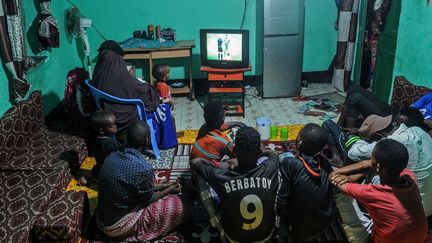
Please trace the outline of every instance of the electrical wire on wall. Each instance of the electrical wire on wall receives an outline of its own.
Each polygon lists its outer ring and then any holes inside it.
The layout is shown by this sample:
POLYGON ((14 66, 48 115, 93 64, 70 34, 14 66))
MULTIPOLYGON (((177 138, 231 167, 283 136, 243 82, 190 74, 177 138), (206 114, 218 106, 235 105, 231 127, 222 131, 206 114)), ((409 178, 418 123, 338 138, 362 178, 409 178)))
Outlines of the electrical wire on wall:
MULTIPOLYGON (((92 25, 92 26, 100 36, 103 40, 108 40, 99 30, 93 22, 92 25)), ((69 3, 74 7, 78 9, 80 9, 79 7, 70 0, 67 0, 68 4, 69 3)), ((80 14, 85 18, 87 17, 83 15, 81 11, 80 10, 80 14)))
POLYGON ((243 29, 244 22, 246 17, 247 8, 248 6, 249 0, 244 0, 244 10, 241 23, 240 28, 241 29, 243 29))

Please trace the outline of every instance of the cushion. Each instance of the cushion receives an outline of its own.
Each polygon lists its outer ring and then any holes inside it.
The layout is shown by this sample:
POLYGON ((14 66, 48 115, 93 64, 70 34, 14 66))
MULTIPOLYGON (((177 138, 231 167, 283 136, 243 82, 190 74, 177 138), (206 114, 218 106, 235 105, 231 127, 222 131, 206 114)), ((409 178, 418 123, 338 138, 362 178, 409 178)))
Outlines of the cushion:
POLYGON ((64 190, 70 178, 68 171, 61 171, 49 169, 41 170, 12 171, 4 172, 0 172, 0 209, 0 242, 28 242, 31 228, 35 221, 47 207, 49 201, 58 191, 60 187, 64 190))
POLYGON ((88 217, 89 212, 87 194, 83 191, 78 192, 72 191, 62 193, 54 200, 49 203, 48 207, 43 214, 36 221, 33 227, 32 234, 32 239, 35 241, 44 241, 48 240, 53 241, 61 241, 78 242, 83 228, 88 217))
POLYGON ((43 126, 38 133, 29 139, 27 146, 16 150, 18 154, 13 159, 7 162, 7 164, 0 164, 0 168, 11 170, 36 169, 46 169, 44 168, 57 169, 78 168, 87 155, 87 151, 85 141, 81 138, 69 135, 62 134, 48 130, 43 126))
POLYGON ((30 95, 28 99, 22 101, 15 105, 6 112, 0 120, 0 165, 11 159, 12 157, 16 155, 17 150, 27 145, 28 139, 38 132, 44 122, 41 92, 35 91, 30 95))
POLYGON ((415 85, 408 81, 405 77, 401 76, 396 76, 394 83, 393 92, 391 104, 394 111, 396 112, 408 107, 411 105, 421 97, 432 90, 426 87, 420 86, 415 85))

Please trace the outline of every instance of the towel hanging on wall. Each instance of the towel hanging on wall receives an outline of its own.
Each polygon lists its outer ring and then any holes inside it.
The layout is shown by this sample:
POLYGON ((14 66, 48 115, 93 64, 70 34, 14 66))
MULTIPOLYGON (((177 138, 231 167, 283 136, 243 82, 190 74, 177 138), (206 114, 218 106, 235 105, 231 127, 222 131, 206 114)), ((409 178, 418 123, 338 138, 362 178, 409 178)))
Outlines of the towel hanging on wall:
POLYGON ((60 44, 59 33, 58 25, 55 17, 51 15, 50 6, 51 8, 51 0, 39 0, 40 7, 40 11, 39 15, 40 19, 38 23, 38 37, 41 49, 52 48, 58 48, 60 44))

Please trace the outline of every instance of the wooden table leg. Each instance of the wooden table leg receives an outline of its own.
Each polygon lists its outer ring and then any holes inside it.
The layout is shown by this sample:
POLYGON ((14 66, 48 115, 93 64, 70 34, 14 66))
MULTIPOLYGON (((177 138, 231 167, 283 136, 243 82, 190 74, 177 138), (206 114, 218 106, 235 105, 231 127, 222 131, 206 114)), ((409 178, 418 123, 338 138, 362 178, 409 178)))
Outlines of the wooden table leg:
POLYGON ((150 51, 149 56, 149 81, 152 85, 154 84, 152 75, 153 65, 152 54, 150 51))
POLYGON ((190 49, 190 60, 189 67, 190 65, 189 71, 190 87, 190 99, 193 100, 194 100, 195 96, 194 91, 193 79, 192 75, 193 71, 193 66, 192 62, 193 60, 192 49, 190 49))

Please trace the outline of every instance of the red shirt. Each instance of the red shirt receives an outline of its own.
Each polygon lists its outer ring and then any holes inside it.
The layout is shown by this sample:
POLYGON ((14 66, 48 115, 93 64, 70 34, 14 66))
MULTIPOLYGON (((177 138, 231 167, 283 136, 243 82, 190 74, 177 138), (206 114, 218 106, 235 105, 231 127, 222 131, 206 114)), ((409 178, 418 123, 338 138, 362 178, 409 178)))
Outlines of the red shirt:
POLYGON ((162 97, 164 99, 168 98, 170 95, 170 88, 166 83, 162 82, 157 82, 153 85, 155 85, 155 88, 161 98, 162 97))
POLYGON ((371 184, 363 185, 352 183, 348 183, 347 188, 347 194, 359 201, 367 210, 370 214, 373 222, 372 233, 372 242, 389 243, 415 243, 419 242, 423 243, 426 238, 428 229, 426 217, 424 212, 418 187, 415 181, 415 177, 412 171, 404 169, 400 175, 405 180, 405 185, 398 187, 393 187, 386 185, 377 185, 371 184))
MULTIPOLYGON (((217 167, 220 161, 224 155, 233 156, 233 145, 231 139, 227 135, 223 133, 218 129, 210 131, 204 131, 207 130, 205 125, 203 125, 200 130, 199 134, 206 133, 202 137, 198 138, 195 142, 191 152, 190 159, 199 158, 204 158, 209 160, 213 162, 217 167)), ((220 129, 222 130, 226 130, 228 124, 224 123, 220 129)))

